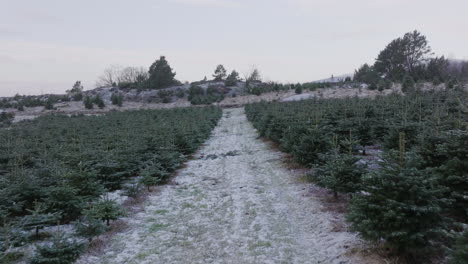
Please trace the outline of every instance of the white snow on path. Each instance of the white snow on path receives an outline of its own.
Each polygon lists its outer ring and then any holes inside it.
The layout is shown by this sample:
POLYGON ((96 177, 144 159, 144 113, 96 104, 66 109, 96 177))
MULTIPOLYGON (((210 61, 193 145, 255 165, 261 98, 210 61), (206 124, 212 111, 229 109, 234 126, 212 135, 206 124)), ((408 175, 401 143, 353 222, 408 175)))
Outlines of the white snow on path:
POLYGON ((288 170, 283 167, 281 162, 282 154, 258 139, 256 131, 247 120, 242 108, 224 110, 224 114, 212 136, 175 179, 178 184, 162 186, 158 192, 149 197, 144 206, 144 211, 128 217, 129 229, 115 235, 101 256, 83 256, 77 263, 152 263, 221 263, 225 264, 274 263, 369 263, 352 255, 347 252, 361 242, 353 233, 332 231, 331 216, 320 208, 320 202, 312 197, 305 196, 307 184, 297 182, 288 170))

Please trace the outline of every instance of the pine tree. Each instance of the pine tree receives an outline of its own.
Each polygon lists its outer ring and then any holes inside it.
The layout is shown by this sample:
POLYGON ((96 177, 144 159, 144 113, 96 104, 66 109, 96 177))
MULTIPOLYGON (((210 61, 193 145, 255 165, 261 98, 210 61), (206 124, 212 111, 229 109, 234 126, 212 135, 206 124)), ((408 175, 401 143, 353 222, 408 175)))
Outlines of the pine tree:
POLYGON ((225 83, 226 86, 235 86, 239 80, 239 73, 238 75, 237 71, 233 70, 227 77, 225 83))
POLYGON ((223 81, 225 79, 226 75, 226 70, 223 65, 219 64, 216 68, 213 76, 215 81, 223 81))
POLYGON ((148 84, 151 89, 157 89, 167 87, 177 82, 174 78, 176 74, 169 65, 165 57, 166 56, 161 56, 159 60, 157 60, 151 65, 149 69, 149 73, 148 84))
POLYGON ((444 190, 438 183, 436 177, 429 175, 427 170, 421 169, 422 160, 412 152, 400 156, 397 152, 388 152, 380 164, 380 169, 370 172, 363 177, 362 188, 363 194, 353 196, 350 206, 350 210, 347 216, 352 225, 352 229, 359 232, 365 238, 376 242, 383 239, 400 253, 410 253, 422 249, 430 244, 431 239, 437 236, 443 227, 442 208, 448 201, 440 198, 444 190))

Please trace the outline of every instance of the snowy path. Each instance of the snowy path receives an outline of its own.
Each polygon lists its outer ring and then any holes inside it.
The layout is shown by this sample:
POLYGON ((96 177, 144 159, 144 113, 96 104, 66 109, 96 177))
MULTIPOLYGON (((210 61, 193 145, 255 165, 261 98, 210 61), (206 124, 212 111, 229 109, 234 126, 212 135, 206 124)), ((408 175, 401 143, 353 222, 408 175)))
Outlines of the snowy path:
POLYGON ((306 185, 295 181, 293 176, 281 164, 282 155, 257 138, 256 131, 246 119, 243 109, 227 109, 211 137, 197 154, 194 160, 188 162, 187 167, 181 170, 175 180, 178 184, 162 186, 160 191, 154 194, 147 200, 144 211, 127 218, 131 228, 114 236, 104 254, 98 257, 87 256, 81 259, 79 263, 232 263, 238 264, 261 263, 367 263, 347 254, 348 248, 360 243, 354 234, 343 232, 333 232, 329 215, 320 209, 320 203, 312 197, 305 197, 306 185))

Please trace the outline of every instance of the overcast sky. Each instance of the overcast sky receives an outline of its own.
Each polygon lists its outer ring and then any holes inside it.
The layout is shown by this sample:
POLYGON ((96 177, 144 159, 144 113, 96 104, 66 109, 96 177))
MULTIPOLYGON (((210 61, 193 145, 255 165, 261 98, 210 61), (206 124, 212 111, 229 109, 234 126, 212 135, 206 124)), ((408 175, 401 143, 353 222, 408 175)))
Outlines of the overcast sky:
POLYGON ((92 89, 98 77, 107 66, 114 64, 125 66, 148 66, 161 55, 165 55, 177 73, 176 78, 182 81, 195 81, 211 75, 217 64, 223 64, 228 70, 237 69, 242 75, 254 65, 259 68, 265 80, 288 82, 304 82, 352 72, 364 62, 372 63, 380 50, 393 39, 415 29, 426 35, 435 54, 468 60, 468 0, 238 0, 85 0, 75 1, 53 0, 0 0, 0 96, 19 94, 61 93, 70 88, 76 80, 81 80, 86 89, 92 89))

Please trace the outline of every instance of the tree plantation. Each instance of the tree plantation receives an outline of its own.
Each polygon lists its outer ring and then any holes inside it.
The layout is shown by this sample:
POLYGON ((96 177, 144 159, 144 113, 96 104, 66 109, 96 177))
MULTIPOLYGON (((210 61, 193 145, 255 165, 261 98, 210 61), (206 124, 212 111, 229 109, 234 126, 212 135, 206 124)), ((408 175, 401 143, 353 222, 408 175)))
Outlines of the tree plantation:
POLYGON ((347 216, 352 228, 365 238, 374 241, 384 240, 394 250, 412 259, 438 247, 452 245, 468 220, 468 156, 467 105, 468 93, 464 90, 417 92, 405 96, 393 95, 371 99, 350 98, 346 99, 320 99, 283 103, 259 103, 246 106, 247 116, 262 136, 279 143, 281 149, 292 154, 297 161, 312 168, 311 178, 318 184, 330 189, 333 193, 348 193, 352 196, 347 216), (376 162, 364 162, 369 146, 383 150, 383 154, 375 154, 378 158, 376 162))
MULTIPOLYGON (((52 115, 39 118, 33 121, 23 122, 0 131, 0 213, 1 219, 0 249, 4 252, 8 249, 25 245, 34 241, 40 241, 49 239, 40 233, 43 228, 59 224, 75 223, 78 236, 91 240, 93 236, 99 235, 105 228, 100 221, 109 222, 117 219, 126 213, 115 201, 100 197, 110 191, 129 188, 128 186, 143 185, 151 186, 164 181, 192 153, 206 140, 221 115, 220 108, 210 107, 206 108, 185 108, 170 110, 146 110, 108 113, 104 116, 74 116, 52 115)), ((74 247, 73 252, 83 246, 73 246, 68 238, 55 238, 50 246, 38 248, 38 258, 31 263, 71 263, 66 261, 62 262, 51 262, 50 258, 58 257, 59 252, 65 250, 56 247, 74 247)))

